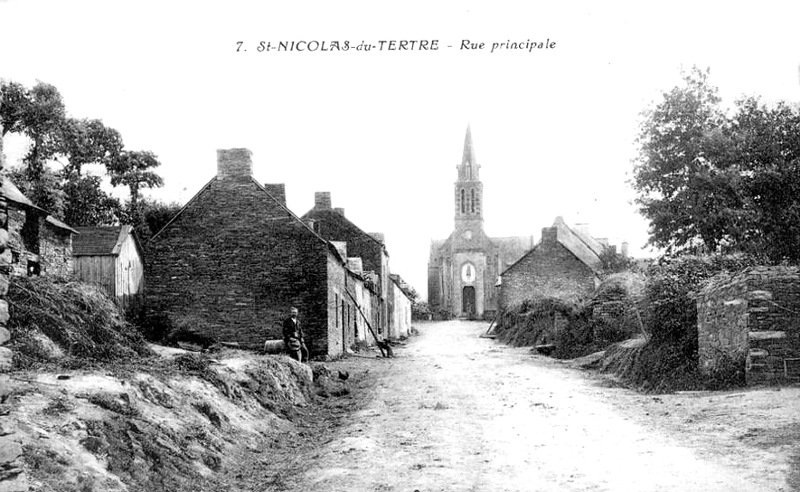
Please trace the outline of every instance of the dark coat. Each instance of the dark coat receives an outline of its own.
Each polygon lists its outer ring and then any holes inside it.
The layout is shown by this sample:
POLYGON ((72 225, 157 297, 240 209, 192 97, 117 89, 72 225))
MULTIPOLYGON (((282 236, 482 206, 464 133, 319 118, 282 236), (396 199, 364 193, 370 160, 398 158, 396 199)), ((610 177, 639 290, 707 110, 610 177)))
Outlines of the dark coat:
POLYGON ((305 343, 301 326, 299 320, 293 320, 290 316, 283 320, 283 330, 282 328, 284 344, 288 349, 299 350, 305 343), (299 343, 300 346, 293 348, 292 345, 299 343))

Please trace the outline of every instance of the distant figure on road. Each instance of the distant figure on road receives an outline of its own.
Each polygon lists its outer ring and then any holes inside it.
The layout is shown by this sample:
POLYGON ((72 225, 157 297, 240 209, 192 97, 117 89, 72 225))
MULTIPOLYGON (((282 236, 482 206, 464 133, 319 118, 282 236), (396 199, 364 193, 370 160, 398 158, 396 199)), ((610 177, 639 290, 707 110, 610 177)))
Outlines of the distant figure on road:
POLYGON ((295 307, 291 307, 290 316, 283 321, 283 337, 285 348, 290 356, 298 361, 303 362, 308 360, 308 351, 304 339, 303 334, 298 317, 298 309, 295 307))

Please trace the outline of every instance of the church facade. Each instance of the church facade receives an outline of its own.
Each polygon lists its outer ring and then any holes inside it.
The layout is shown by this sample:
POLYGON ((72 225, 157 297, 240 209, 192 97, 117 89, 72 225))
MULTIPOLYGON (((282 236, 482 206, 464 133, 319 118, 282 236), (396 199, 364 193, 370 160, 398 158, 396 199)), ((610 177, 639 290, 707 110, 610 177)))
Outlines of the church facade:
POLYGON ((498 309, 499 293, 497 286, 500 273, 519 259, 534 246, 532 237, 515 237, 497 238, 489 237, 484 231, 483 212, 484 208, 483 185, 479 175, 480 166, 477 162, 469 125, 466 132, 462 159, 458 168, 457 179, 454 186, 454 228, 447 239, 431 241, 428 269, 428 303, 432 312, 443 315, 473 318, 492 318, 498 309))

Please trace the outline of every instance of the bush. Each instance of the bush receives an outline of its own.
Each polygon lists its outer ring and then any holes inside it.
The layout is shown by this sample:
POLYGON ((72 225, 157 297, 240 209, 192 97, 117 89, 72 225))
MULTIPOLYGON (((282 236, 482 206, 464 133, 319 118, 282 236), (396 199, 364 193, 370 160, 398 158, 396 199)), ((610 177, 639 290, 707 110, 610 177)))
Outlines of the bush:
POLYGON ((505 311, 499 316, 496 331, 499 341, 515 346, 528 346, 551 342, 557 338, 564 327, 571 325, 580 311, 581 305, 558 298, 541 298, 543 299, 527 300, 515 307, 505 311), (557 323, 557 318, 561 318, 561 323, 557 323))
POLYGON ((682 347, 686 350, 687 358, 696 355, 697 341, 697 321, 696 298, 705 281, 717 274, 725 271, 735 273, 755 264, 754 259, 741 255, 717 255, 704 257, 692 256, 685 256, 674 258, 665 258, 648 268, 644 299, 642 307, 645 329, 650 338, 657 343, 664 343, 682 347))
POLYGON ((732 384, 738 380, 738 362, 734 361, 709 380, 700 376, 697 367, 697 294, 708 279, 721 272, 737 272, 756 263, 755 259, 742 255, 717 255, 704 257, 688 256, 664 258, 647 269, 647 279, 641 304, 642 321, 648 340, 646 344, 621 355, 624 350, 617 348, 607 355, 612 362, 606 364, 627 382, 637 387, 653 391, 667 391, 677 389, 696 389, 709 386, 732 384))

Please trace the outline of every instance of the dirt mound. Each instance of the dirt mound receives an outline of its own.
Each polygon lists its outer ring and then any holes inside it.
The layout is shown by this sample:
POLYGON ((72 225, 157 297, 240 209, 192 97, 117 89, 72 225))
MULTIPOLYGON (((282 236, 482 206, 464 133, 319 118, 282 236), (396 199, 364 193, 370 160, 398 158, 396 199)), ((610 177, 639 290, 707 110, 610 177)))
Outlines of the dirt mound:
POLYGON ((89 362, 112 360, 128 360, 152 354, 140 333, 125 321, 117 305, 96 287, 78 282, 63 281, 37 277, 12 277, 8 295, 11 318, 8 327, 11 333, 10 347, 14 350, 14 364, 17 369, 29 368, 38 364, 57 360, 66 365, 80 365, 89 362))
POLYGON ((14 373, 0 381, 0 399, 6 412, 0 431, 0 448, 11 446, 22 450, 13 468, 23 472, 14 480, 35 490, 67 492, 142 490, 157 491, 246 490, 243 481, 268 479, 262 474, 281 467, 279 457, 295 452, 298 444, 308 439, 307 430, 318 417, 317 393, 324 390, 326 399, 337 395, 330 389, 338 383, 326 380, 325 386, 315 385, 311 367, 282 356, 265 356, 231 350, 213 355, 187 353, 125 366, 116 363, 96 371, 14 373))

